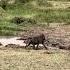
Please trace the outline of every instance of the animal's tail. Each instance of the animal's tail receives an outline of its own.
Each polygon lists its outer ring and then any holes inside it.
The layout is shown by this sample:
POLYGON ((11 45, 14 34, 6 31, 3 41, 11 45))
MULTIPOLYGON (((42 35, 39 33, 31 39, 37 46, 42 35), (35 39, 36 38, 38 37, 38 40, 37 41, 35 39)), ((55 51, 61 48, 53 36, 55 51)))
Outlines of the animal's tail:
POLYGON ((19 40, 27 40, 24 38, 18 38, 20 39, 16 39, 19 40))

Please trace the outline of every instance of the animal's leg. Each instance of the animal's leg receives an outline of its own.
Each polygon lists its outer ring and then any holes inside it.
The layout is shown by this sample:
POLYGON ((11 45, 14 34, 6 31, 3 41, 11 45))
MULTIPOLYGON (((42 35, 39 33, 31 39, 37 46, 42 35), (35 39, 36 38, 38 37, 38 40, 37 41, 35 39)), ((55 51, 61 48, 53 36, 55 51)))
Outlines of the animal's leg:
POLYGON ((46 50, 48 49, 43 42, 43 46, 44 46, 46 50))
POLYGON ((25 48, 29 46, 30 44, 30 43, 26 45, 25 48))
POLYGON ((35 45, 33 45, 33 49, 35 50, 35 45))
POLYGON ((39 44, 37 44, 36 50, 38 50, 38 48, 39 44))

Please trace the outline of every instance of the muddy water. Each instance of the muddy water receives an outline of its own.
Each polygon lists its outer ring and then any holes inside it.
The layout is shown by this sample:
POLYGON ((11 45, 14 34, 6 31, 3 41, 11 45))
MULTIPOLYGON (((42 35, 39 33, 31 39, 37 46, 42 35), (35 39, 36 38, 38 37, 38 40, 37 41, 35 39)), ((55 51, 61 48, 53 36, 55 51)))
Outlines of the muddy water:
POLYGON ((10 44, 14 44, 22 46, 25 46, 26 45, 23 40, 16 40, 20 38, 20 37, 8 36, 0 36, 0 41, 4 46, 10 44))

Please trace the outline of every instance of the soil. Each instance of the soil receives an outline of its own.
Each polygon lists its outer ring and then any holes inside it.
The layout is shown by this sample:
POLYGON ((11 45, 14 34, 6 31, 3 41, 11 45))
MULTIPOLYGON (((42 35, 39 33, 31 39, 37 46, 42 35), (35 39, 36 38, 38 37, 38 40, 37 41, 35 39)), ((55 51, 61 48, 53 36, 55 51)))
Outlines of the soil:
MULTIPOLYGON (((52 28, 54 27, 45 28, 35 27, 34 27, 27 31, 25 31, 19 34, 21 36, 19 37, 6 38, 4 37, 5 38, 0 38, 0 41, 3 46, 5 46, 9 44, 13 44, 21 46, 25 46, 26 44, 25 45, 24 40, 16 40, 22 38, 23 38, 27 39, 25 38, 38 34, 43 33, 45 36, 46 40, 47 41, 45 42, 49 41, 48 46, 52 47, 52 43, 53 44, 61 43, 62 45, 63 47, 63 45, 66 46, 68 45, 69 47, 70 43, 70 26, 68 25, 64 25, 66 26, 60 26, 52 28)), ((48 43, 46 43, 46 44, 47 44, 48 43)))

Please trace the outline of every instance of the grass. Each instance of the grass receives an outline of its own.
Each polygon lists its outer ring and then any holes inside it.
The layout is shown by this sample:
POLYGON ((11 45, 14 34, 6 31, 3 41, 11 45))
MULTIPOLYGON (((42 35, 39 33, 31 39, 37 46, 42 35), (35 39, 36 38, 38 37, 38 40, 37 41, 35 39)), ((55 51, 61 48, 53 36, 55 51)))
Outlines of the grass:
POLYGON ((34 14, 34 15, 32 18, 36 19, 38 21, 37 19, 39 19, 39 21, 42 21, 42 22, 45 21, 45 22, 65 22, 66 21, 67 22, 70 19, 70 10, 69 9, 63 9, 63 10, 60 9, 60 10, 51 10, 51 9, 44 10, 43 8, 41 11, 40 9, 36 9, 36 8, 29 5, 26 6, 26 9, 25 6, 24 7, 21 6, 21 8, 18 8, 18 9, 15 8, 15 10, 14 9, 12 11, 10 10, 7 12, 10 13, 11 15, 13 15, 13 16, 21 16, 22 15, 22 16, 33 15, 34 14), (19 10, 21 10, 20 12, 19 10), (33 17, 36 17, 36 18, 33 17), (38 18, 36 19, 36 18, 38 18), (22 9, 21 9, 22 8, 22 9), (25 10, 25 11, 24 10, 25 10), (18 11, 19 11, 19 12, 18 11), (22 13, 23 12, 23 13, 22 13))
POLYGON ((70 60, 69 53, 70 52, 63 50, 57 50, 59 51, 55 50, 26 50, 22 49, 18 48, 20 49, 16 49, 6 48, 7 49, 4 48, 0 50, 0 69, 3 70, 47 70, 45 69, 50 70, 69 70, 70 69, 69 58, 70 60))
POLYGON ((28 4, 23 6, 23 5, 16 6, 13 10, 11 9, 11 10, 8 9, 7 12, 13 16, 24 16, 27 17, 27 15, 30 15, 30 17, 29 18, 33 18, 37 20, 38 22, 49 22, 50 23, 50 22, 67 22, 70 19, 70 9, 60 9, 60 10, 52 10, 52 9, 47 9, 46 11, 45 9, 40 9, 32 6, 32 5, 28 4), (22 7, 20 8, 20 7, 22 7), (35 18, 35 17, 37 17, 35 18), (21 8, 22 8, 22 9, 21 8), (20 11, 19 11, 20 10, 20 11), (19 11, 19 12, 18 11, 19 11), (37 19, 36 18, 37 18, 37 19))
MULTIPOLYGON (((44 32, 44 27, 45 28, 47 27, 47 24, 53 23, 57 24, 55 23, 63 23, 70 24, 70 10, 69 8, 63 9, 53 9, 55 8, 48 9, 46 6, 46 9, 42 7, 45 5, 40 6, 36 5, 35 6, 30 3, 27 3, 23 5, 21 4, 17 4, 9 5, 6 10, 3 11, 5 12, 1 12, 0 12, 0 17, 1 17, 0 20, 0 35, 4 36, 4 35, 6 36, 17 35, 21 32, 23 32, 27 30, 28 31, 28 30, 32 30, 33 33, 33 28, 36 32, 36 33, 40 31, 44 32), (35 19, 37 22, 37 24, 23 23, 18 25, 14 23, 11 22, 11 19, 16 16, 20 16, 22 17, 35 19), (3 16, 2 18, 1 13, 3 14, 3 16), (41 7, 43 8, 40 8, 41 7)), ((27 50, 19 48, 6 48, 2 46, 3 47, 2 49, 0 45, 0 70, 70 70, 70 52, 66 50, 50 50, 52 49, 46 50, 27 50)), ((59 30, 57 31, 59 32, 54 32, 54 30, 51 31, 54 33, 52 34, 53 33, 49 33, 52 35, 54 34, 57 33, 62 33, 63 36, 62 30, 58 28, 58 29, 55 29, 55 31, 59 30)), ((69 32, 70 31, 69 26, 68 28, 69 24, 67 27, 65 26, 67 32, 69 28, 69 32)), ((64 1, 68 1, 66 0, 61 0, 64 1)), ((50 6, 49 4, 48 8, 50 6)), ((46 32, 47 30, 45 29, 45 30, 46 32)), ((26 33, 30 34, 28 32, 26 33)), ((60 34, 57 35, 60 36, 60 34)), ((1 11, 3 9, 0 10, 1 11)))
POLYGON ((8 36, 13 35, 17 35, 18 31, 22 31, 23 30, 19 27, 17 27, 19 26, 13 23, 11 24, 10 22, 6 21, 4 23, 3 19, 0 23, 0 35, 2 36, 7 35, 5 36, 10 35, 8 36))
POLYGON ((35 17, 37 18, 39 22, 48 22, 49 23, 58 22, 62 23, 60 22, 67 22, 70 18, 70 10, 46 10, 42 12, 41 10, 40 13, 35 17))
MULTIPOLYGON (((29 26, 33 26, 36 24, 32 24, 26 23, 28 24, 24 23, 20 24, 22 25, 16 25, 15 23, 11 23, 10 21, 13 17, 18 16, 25 17, 26 18, 30 18, 37 21, 37 24, 36 25, 44 27, 45 25, 47 27, 48 24, 53 23, 62 23, 69 24, 70 20, 70 9, 69 8, 63 9, 57 9, 51 8, 51 9, 46 7, 46 10, 45 8, 42 8, 40 9, 41 6, 35 5, 31 4, 31 2, 24 4, 16 4, 8 5, 7 9, 5 10, 3 14, 7 14, 1 18, 0 20, 1 22, 0 23, 0 27, 1 31, 0 29, 0 35, 18 35, 16 34, 20 31, 23 31, 25 28, 26 26, 27 30, 29 26)), ((48 7, 50 6, 49 4, 48 7)), ((43 4, 42 6, 43 7, 43 4)))
POLYGON ((70 0, 49 0, 52 1, 70 1, 70 0))

